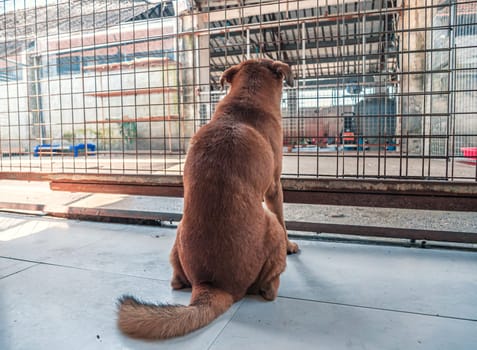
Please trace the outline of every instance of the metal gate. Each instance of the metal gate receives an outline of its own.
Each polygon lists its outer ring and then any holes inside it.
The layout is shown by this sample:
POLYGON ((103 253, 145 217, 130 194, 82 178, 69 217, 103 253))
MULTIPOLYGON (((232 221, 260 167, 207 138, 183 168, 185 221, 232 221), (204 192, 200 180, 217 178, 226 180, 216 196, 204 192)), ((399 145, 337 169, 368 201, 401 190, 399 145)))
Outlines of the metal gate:
POLYGON ((67 183, 71 186, 101 185, 101 190, 154 194, 180 194, 180 178, 189 140, 196 130, 210 119, 216 103, 224 94, 219 83, 221 71, 248 58, 266 57, 287 62, 292 68, 298 85, 284 90, 282 104, 284 139, 283 181, 288 201, 354 204, 356 199, 348 194, 366 195, 365 204, 388 205, 391 194, 402 195, 392 206, 475 210, 477 189, 477 2, 462 0, 336 0, 268 1, 264 0, 142 1, 123 0, 7 1, 0 8, 0 178, 48 179, 59 187, 67 183), (155 191, 140 189, 143 185, 155 185, 155 191), (432 200, 421 203, 422 196, 432 200))

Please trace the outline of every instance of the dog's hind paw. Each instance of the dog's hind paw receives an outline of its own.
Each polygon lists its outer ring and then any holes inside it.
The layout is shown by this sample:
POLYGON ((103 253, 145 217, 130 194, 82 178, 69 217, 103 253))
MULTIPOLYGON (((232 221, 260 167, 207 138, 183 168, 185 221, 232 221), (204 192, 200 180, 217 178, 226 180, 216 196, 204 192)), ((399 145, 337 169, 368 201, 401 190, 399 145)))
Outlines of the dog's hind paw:
POLYGON ((297 244, 293 242, 289 241, 287 241, 287 254, 294 254, 298 252, 299 250, 299 248, 297 244))
POLYGON ((179 278, 174 276, 171 282, 171 286, 174 290, 178 290, 186 288, 190 288, 192 286, 188 283, 183 281, 179 278))

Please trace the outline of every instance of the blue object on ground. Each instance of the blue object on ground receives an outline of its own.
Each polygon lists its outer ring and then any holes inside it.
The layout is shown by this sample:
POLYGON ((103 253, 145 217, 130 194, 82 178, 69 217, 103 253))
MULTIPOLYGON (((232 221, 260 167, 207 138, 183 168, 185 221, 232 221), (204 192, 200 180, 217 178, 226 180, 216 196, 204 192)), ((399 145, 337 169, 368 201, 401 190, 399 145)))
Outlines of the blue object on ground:
POLYGON ((42 151, 50 152, 50 157, 54 154, 60 154, 65 151, 69 152, 73 152, 75 158, 79 155, 79 151, 86 150, 92 154, 89 155, 95 155, 96 145, 91 143, 83 144, 85 143, 81 143, 76 145, 72 145, 67 148, 63 147, 59 144, 46 144, 36 145, 34 149, 34 157, 38 157, 42 151))
MULTIPOLYGON (((71 149, 74 153, 74 157, 77 157, 78 155, 78 151, 87 149, 86 151, 89 152, 95 152, 96 147, 95 144, 89 143, 86 144, 86 147, 84 143, 81 143, 77 145, 70 146, 70 151, 71 149)), ((92 155, 94 155, 93 153, 92 155)))
POLYGON ((34 156, 37 157, 39 156, 41 151, 47 151, 54 152, 60 150, 60 147, 62 147, 58 144, 42 144, 40 145, 36 145, 34 149, 34 156))

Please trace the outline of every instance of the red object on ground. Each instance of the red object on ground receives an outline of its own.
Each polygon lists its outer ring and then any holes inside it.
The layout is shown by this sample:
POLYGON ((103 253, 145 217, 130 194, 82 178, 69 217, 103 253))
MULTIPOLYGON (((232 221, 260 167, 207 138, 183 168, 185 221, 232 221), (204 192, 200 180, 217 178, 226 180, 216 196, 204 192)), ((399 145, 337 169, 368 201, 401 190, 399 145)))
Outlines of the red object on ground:
POLYGON ((464 156, 464 157, 468 158, 477 159, 477 147, 462 147, 461 150, 464 156))

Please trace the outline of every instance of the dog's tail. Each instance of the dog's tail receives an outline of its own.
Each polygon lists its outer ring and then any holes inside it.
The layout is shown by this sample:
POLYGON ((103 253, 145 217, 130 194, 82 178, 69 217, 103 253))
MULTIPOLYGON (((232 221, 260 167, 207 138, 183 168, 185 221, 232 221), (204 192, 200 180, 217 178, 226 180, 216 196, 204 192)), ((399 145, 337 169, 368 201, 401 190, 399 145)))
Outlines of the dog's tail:
POLYGON ((130 296, 124 296, 119 300, 118 321, 118 326, 122 332, 136 338, 151 339, 165 339, 183 335, 205 326, 211 322, 230 308, 234 301, 232 295, 222 290, 205 285, 193 286, 191 302, 189 306, 180 305, 154 304, 144 303, 130 296))

